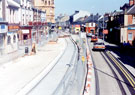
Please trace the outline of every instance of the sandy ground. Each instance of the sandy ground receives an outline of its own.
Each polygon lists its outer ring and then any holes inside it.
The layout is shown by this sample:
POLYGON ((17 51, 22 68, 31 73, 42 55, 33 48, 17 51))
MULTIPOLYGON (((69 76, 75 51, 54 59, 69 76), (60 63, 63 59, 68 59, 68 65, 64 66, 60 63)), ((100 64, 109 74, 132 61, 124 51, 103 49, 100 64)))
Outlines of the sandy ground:
POLYGON ((0 95, 14 95, 18 92, 23 88, 32 80, 46 68, 64 49, 66 44, 64 39, 59 39, 57 43, 49 43, 46 45, 38 49, 39 50, 36 55, 22 57, 7 63, 1 66, 0 67, 0 95))

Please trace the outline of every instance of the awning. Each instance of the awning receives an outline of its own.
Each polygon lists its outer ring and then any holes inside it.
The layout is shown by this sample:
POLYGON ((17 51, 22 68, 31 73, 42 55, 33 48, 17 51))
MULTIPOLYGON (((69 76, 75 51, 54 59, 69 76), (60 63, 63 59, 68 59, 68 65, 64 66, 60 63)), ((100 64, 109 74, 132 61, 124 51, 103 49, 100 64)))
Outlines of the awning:
POLYGON ((12 0, 7 0, 8 5, 11 6, 19 8, 21 6, 19 4, 12 0))

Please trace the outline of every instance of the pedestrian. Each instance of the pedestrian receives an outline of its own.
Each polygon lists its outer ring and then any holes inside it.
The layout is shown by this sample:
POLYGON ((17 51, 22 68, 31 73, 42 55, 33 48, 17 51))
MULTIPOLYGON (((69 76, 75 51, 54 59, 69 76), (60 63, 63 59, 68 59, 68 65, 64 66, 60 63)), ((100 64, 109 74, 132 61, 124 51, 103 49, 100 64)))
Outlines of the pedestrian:
POLYGON ((124 40, 123 47, 126 47, 126 42, 124 40))
POLYGON ((36 54, 36 44, 34 42, 32 45, 32 53, 36 54))
POLYGON ((128 46, 126 47, 130 47, 131 46, 129 42, 129 40, 126 45, 128 46))

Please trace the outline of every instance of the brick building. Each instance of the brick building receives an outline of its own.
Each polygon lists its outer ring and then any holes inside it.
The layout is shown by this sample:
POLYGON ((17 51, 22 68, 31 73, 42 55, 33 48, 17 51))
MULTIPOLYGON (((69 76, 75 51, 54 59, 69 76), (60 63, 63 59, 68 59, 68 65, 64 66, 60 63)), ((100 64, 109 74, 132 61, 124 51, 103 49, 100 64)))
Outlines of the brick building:
POLYGON ((129 4, 126 4, 122 7, 120 8, 123 10, 124 14, 124 27, 121 28, 121 38, 120 36, 121 39, 122 44, 125 40, 125 42, 130 42, 131 45, 132 43, 135 39, 135 10, 134 12, 135 8, 135 0, 129 0, 129 4))
POLYGON ((34 7, 46 12, 46 21, 48 22, 55 23, 55 14, 54 10, 55 8, 54 4, 54 0, 33 0, 34 7))

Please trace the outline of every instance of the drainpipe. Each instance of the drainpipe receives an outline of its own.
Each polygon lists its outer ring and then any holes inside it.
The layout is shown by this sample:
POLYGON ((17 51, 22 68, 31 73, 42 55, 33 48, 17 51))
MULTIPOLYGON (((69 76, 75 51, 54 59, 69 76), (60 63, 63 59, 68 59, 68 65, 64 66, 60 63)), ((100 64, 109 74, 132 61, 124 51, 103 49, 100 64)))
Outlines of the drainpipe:
POLYGON ((2 0, 2 9, 3 15, 2 13, 3 19, 5 22, 6 20, 6 1, 8 0, 2 0))

